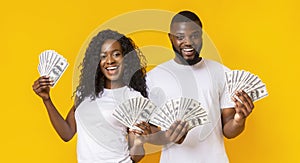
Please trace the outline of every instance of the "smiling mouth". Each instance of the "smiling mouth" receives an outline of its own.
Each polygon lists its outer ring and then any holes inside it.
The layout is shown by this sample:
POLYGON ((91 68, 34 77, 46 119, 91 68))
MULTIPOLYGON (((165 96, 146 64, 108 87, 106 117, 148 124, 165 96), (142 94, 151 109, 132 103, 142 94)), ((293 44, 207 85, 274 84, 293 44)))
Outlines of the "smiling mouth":
POLYGON ((110 71, 118 69, 119 66, 113 66, 105 68, 106 70, 110 71))
POLYGON ((194 50, 194 48, 183 48, 182 51, 185 52, 193 52, 194 50))
POLYGON ((181 51, 184 56, 190 57, 194 55, 195 49, 193 48, 182 48, 181 51))

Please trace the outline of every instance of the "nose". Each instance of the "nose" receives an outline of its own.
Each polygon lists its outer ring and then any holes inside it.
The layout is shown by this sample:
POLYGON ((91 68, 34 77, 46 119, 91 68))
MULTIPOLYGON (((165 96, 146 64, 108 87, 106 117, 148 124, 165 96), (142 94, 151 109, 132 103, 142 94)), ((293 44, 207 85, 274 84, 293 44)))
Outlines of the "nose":
POLYGON ((106 61, 107 64, 111 64, 115 62, 115 58, 111 55, 108 55, 106 61))
POLYGON ((185 37, 184 42, 186 45, 192 45, 193 43, 192 39, 189 37, 185 37))

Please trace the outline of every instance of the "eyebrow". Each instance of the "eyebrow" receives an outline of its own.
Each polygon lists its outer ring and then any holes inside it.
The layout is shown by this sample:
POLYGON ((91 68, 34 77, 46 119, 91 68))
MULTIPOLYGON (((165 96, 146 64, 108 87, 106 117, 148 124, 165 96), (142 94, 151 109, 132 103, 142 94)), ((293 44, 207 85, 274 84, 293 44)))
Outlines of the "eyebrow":
MULTIPOLYGON (((112 53, 117 51, 122 53, 122 50, 116 49, 115 49, 111 51, 112 53)), ((103 53, 107 53, 107 51, 101 51, 100 54, 103 53)))

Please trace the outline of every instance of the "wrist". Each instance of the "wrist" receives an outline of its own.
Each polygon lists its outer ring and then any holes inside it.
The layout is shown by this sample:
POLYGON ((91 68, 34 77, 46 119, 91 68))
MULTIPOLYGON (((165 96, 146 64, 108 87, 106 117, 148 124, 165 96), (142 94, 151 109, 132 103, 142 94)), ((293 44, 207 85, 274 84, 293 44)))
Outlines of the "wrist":
POLYGON ((43 102, 51 101, 50 95, 49 97, 42 98, 43 102))
POLYGON ((233 119, 233 125, 238 127, 243 126, 244 126, 246 119, 246 118, 242 119, 238 119, 240 120, 233 119))
POLYGON ((143 146, 145 142, 138 138, 137 137, 134 141, 134 146, 137 147, 142 147, 143 146))

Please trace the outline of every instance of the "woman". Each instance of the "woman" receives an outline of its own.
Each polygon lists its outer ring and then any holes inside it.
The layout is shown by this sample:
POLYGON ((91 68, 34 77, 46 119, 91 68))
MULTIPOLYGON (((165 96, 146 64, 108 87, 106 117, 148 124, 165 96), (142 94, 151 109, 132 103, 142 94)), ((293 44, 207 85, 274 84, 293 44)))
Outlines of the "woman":
MULTIPOLYGON (((127 99, 142 96, 147 97, 145 78, 145 59, 131 39, 115 31, 109 30, 105 30, 98 33, 91 41, 86 51, 82 66, 79 84, 76 89, 75 104, 70 110, 65 120, 53 104, 50 97, 50 88, 53 83, 48 76, 42 76, 34 82, 33 89, 36 94, 41 97, 48 112, 52 124, 59 136, 65 141, 69 141, 78 132, 77 147, 77 154, 78 162, 82 163, 97 162, 138 162, 143 158, 144 154, 143 141, 142 137, 129 131, 126 127, 117 121, 112 117, 112 113, 115 107, 127 99)), ((137 126, 144 130, 143 135, 150 134, 149 124, 143 122, 137 126)))

